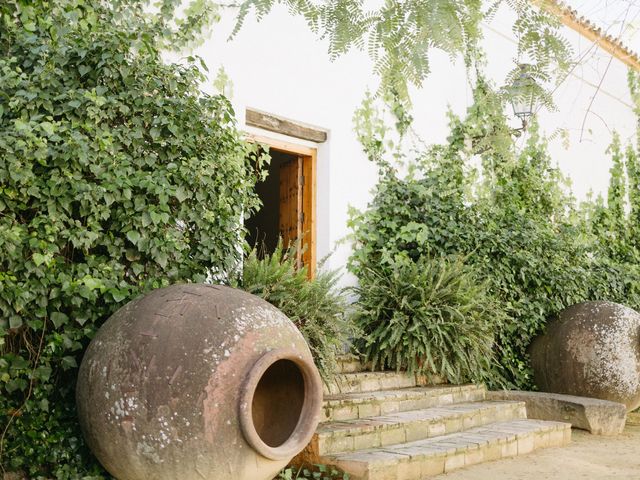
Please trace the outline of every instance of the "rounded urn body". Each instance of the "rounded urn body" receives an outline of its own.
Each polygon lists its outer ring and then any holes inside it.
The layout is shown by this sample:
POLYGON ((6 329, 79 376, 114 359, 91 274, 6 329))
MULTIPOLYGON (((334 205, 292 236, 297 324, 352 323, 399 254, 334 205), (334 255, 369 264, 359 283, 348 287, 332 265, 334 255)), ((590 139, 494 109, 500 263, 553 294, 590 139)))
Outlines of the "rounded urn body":
POLYGON ((318 423, 322 399, 322 385, 306 342, 294 324, 275 307, 253 295, 224 286, 185 284, 156 290, 122 307, 100 329, 88 348, 79 371, 77 401, 80 422, 88 445, 105 468, 118 480, 199 480, 205 479, 269 480, 308 443, 318 423))

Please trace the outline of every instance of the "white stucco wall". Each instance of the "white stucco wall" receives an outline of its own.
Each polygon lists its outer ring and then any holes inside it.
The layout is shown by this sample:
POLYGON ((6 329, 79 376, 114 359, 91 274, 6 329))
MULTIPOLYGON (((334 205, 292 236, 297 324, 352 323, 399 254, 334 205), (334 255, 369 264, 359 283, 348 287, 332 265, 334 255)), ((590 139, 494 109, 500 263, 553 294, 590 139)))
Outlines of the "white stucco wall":
MULTIPOLYGON (((234 24, 234 12, 230 11, 215 28, 210 39, 195 52, 204 58, 213 74, 222 65, 233 82, 233 102, 241 127, 250 132, 259 132, 244 125, 244 110, 250 107, 318 126, 330 131, 328 141, 317 145, 294 139, 288 141, 318 147, 317 252, 319 259, 333 251, 328 263, 331 268, 343 267, 350 252, 349 244, 339 242, 347 235, 348 206, 365 208, 376 180, 376 170, 365 158, 353 132, 352 117, 367 88, 376 89, 377 81, 371 72, 371 63, 365 53, 356 50, 330 63, 324 42, 318 41, 301 18, 292 16, 283 8, 277 8, 258 24, 251 15, 235 39, 227 43, 227 37, 234 24)), ((550 150, 564 172, 572 178, 574 194, 581 200, 590 191, 605 192, 611 164, 605 154, 613 130, 619 131, 623 139, 634 138, 636 122, 626 84, 627 67, 615 58, 608 67, 609 57, 570 29, 563 29, 575 48, 575 58, 584 58, 557 90, 554 95, 558 108, 556 112, 540 112, 541 125, 549 135, 558 129, 568 129, 570 136, 570 148, 564 149, 560 137, 551 142, 550 150), (606 76, 585 120, 585 113, 606 70, 606 76)), ((461 115, 472 100, 463 64, 453 64, 448 56, 435 51, 432 56, 432 73, 422 89, 415 93, 415 127, 426 142, 442 142, 448 134, 446 112, 448 106, 461 115)), ((485 31, 486 49, 489 53, 488 74, 499 83, 514 64, 515 48, 508 14, 501 14, 485 31)), ((280 138, 277 134, 261 131, 262 135, 280 138)), ((515 118, 512 125, 519 126, 515 118)))

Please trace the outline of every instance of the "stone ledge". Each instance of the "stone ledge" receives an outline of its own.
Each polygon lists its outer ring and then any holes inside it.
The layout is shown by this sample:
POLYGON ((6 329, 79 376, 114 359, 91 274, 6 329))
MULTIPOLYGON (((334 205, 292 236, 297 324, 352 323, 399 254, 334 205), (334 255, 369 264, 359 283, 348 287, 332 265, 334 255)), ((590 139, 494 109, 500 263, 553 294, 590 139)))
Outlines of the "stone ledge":
POLYGON ((508 422, 500 422, 458 433, 386 447, 326 456, 319 459, 322 463, 335 465, 349 473, 352 480, 423 480, 428 477, 478 463, 527 454, 540 448, 564 446, 570 442, 571 430, 569 424, 522 419, 508 422))
POLYGON ((624 430, 626 419, 626 408, 623 404, 599 399, 543 392, 513 391, 489 391, 486 399, 522 401, 526 402, 527 418, 571 423, 573 427, 586 430, 593 434, 600 435, 618 435, 624 430))

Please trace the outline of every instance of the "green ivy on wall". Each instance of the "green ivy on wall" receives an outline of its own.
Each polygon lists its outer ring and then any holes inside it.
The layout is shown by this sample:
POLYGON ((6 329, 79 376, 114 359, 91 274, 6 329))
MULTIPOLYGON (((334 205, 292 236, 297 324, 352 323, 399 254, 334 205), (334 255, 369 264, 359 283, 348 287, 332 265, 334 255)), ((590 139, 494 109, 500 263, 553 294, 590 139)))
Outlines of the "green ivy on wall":
MULTIPOLYGON (((606 204, 602 199, 576 206, 565 180, 547 153, 546 140, 539 135, 536 123, 531 123, 525 147, 517 152, 505 121, 503 103, 486 82, 481 81, 475 91, 475 101, 464 120, 451 115, 451 133, 447 144, 429 147, 410 164, 407 175, 399 175, 393 161, 385 160, 372 128, 359 129, 365 150, 380 167, 380 179, 367 210, 351 213, 354 247, 349 267, 361 282, 358 291, 364 311, 357 319, 362 329, 369 334, 367 355, 374 360, 382 357, 389 366, 409 365, 420 348, 439 361, 451 358, 451 352, 462 351, 472 335, 462 333, 451 344, 436 343, 437 335, 423 335, 417 348, 413 332, 418 328, 439 330, 444 335, 440 314, 425 315, 412 330, 400 322, 393 333, 395 316, 379 291, 379 283, 370 282, 372 272, 388 281, 398 279, 386 287, 388 294, 394 294, 411 281, 393 274, 408 261, 416 263, 459 257, 488 285, 488 292, 499 309, 502 320, 493 333, 494 351, 498 359, 487 379, 490 384, 508 383, 524 388, 533 387, 526 350, 532 339, 543 330, 548 319, 563 308, 585 300, 609 300, 640 308, 638 265, 640 265, 638 225, 638 163, 634 147, 623 149, 615 137, 610 150, 613 161, 611 183, 606 204), (385 340, 398 336, 395 353, 401 361, 389 358, 376 329, 385 324, 385 340)), ((416 299, 405 291, 398 297, 396 311, 410 310, 402 305, 416 299)), ((488 318, 476 317, 476 336, 485 331, 488 318)), ((423 295, 421 311, 433 310, 433 298, 423 295)), ((360 125, 376 124, 361 110, 360 125)), ((461 305, 458 296, 450 304, 459 311, 471 302, 461 305)), ((483 357, 478 349, 469 365, 479 364, 483 357)), ((467 371, 463 378, 474 379, 473 371, 467 371)), ((460 375, 446 375, 456 381, 460 375)), ((422 279, 423 291, 429 283, 422 279)), ((466 315, 465 322, 475 317, 466 315)))
POLYGON ((223 278, 239 263, 243 236, 242 216, 258 206, 252 189, 255 181, 249 146, 241 140, 230 105, 224 97, 203 95, 198 87, 205 77, 193 60, 182 65, 163 63, 160 49, 187 43, 214 12, 198 1, 185 13, 195 21, 174 22, 175 1, 166 0, 154 16, 144 10, 146 2, 109 2, 78 0, 35 1, 7 0, 0 7, 0 167, 0 470, 22 470, 31 478, 75 479, 103 473, 85 447, 76 422, 74 394, 76 372, 83 350, 101 324, 116 309, 147 290, 178 282, 201 281, 212 275, 223 278))

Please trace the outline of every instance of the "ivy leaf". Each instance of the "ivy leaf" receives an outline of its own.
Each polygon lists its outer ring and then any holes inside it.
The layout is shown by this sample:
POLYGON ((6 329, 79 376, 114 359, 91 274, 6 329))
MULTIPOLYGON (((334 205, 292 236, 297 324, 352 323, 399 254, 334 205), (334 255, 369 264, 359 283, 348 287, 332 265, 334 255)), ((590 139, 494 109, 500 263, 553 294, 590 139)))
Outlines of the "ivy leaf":
POLYGON ((21 378, 17 378, 19 379, 12 379, 7 382, 5 387, 8 393, 12 393, 16 391, 25 391, 28 385, 27 381, 21 378))
POLYGON ((82 279, 83 283, 90 291, 102 288, 104 287, 104 283, 99 279, 90 276, 86 276, 82 279))
POLYGON ((134 230, 129 230, 126 235, 129 240, 130 241, 135 245, 137 245, 140 240, 141 236, 140 233, 134 230))
POLYGON ((68 322, 68 316, 65 314, 61 312, 53 312, 50 317, 53 323, 56 328, 60 328, 60 327, 68 322))
POLYGON ((40 266, 41 265, 45 262, 46 258, 45 255, 42 254, 38 252, 37 252, 32 255, 32 258, 36 266, 40 266))
POLYGON ((190 195, 183 187, 179 187, 176 191, 175 196, 178 200, 180 202, 184 202, 186 199, 190 197, 190 195))
POLYGON ((41 124, 40 122, 40 127, 44 130, 46 134, 50 136, 54 134, 55 130, 54 126, 52 123, 48 122, 42 122, 41 124))
POLYGON ((42 381, 48 381, 52 372, 52 371, 51 367, 47 366, 40 366, 35 369, 33 374, 34 378, 35 378, 42 381))
POLYGON ((17 315, 11 315, 9 319, 9 328, 12 329, 16 329, 22 326, 23 322, 21 317, 17 315))
POLYGON ((128 291, 123 289, 124 290, 114 289, 110 289, 109 291, 113 297, 114 301, 118 303, 124 300, 128 295, 128 291))
POLYGON ((72 368, 77 368, 77 363, 75 357, 71 356, 64 356, 61 360, 61 365, 63 369, 64 370, 68 370, 72 368))
POLYGON ((166 253, 162 251, 158 251, 154 256, 154 258, 158 264, 162 267, 166 267, 168 261, 168 257, 166 253))
POLYGON ((11 370, 17 371, 21 370, 25 370, 29 368, 29 361, 24 358, 20 356, 16 356, 18 357, 14 357, 12 362, 11 363, 11 370))

